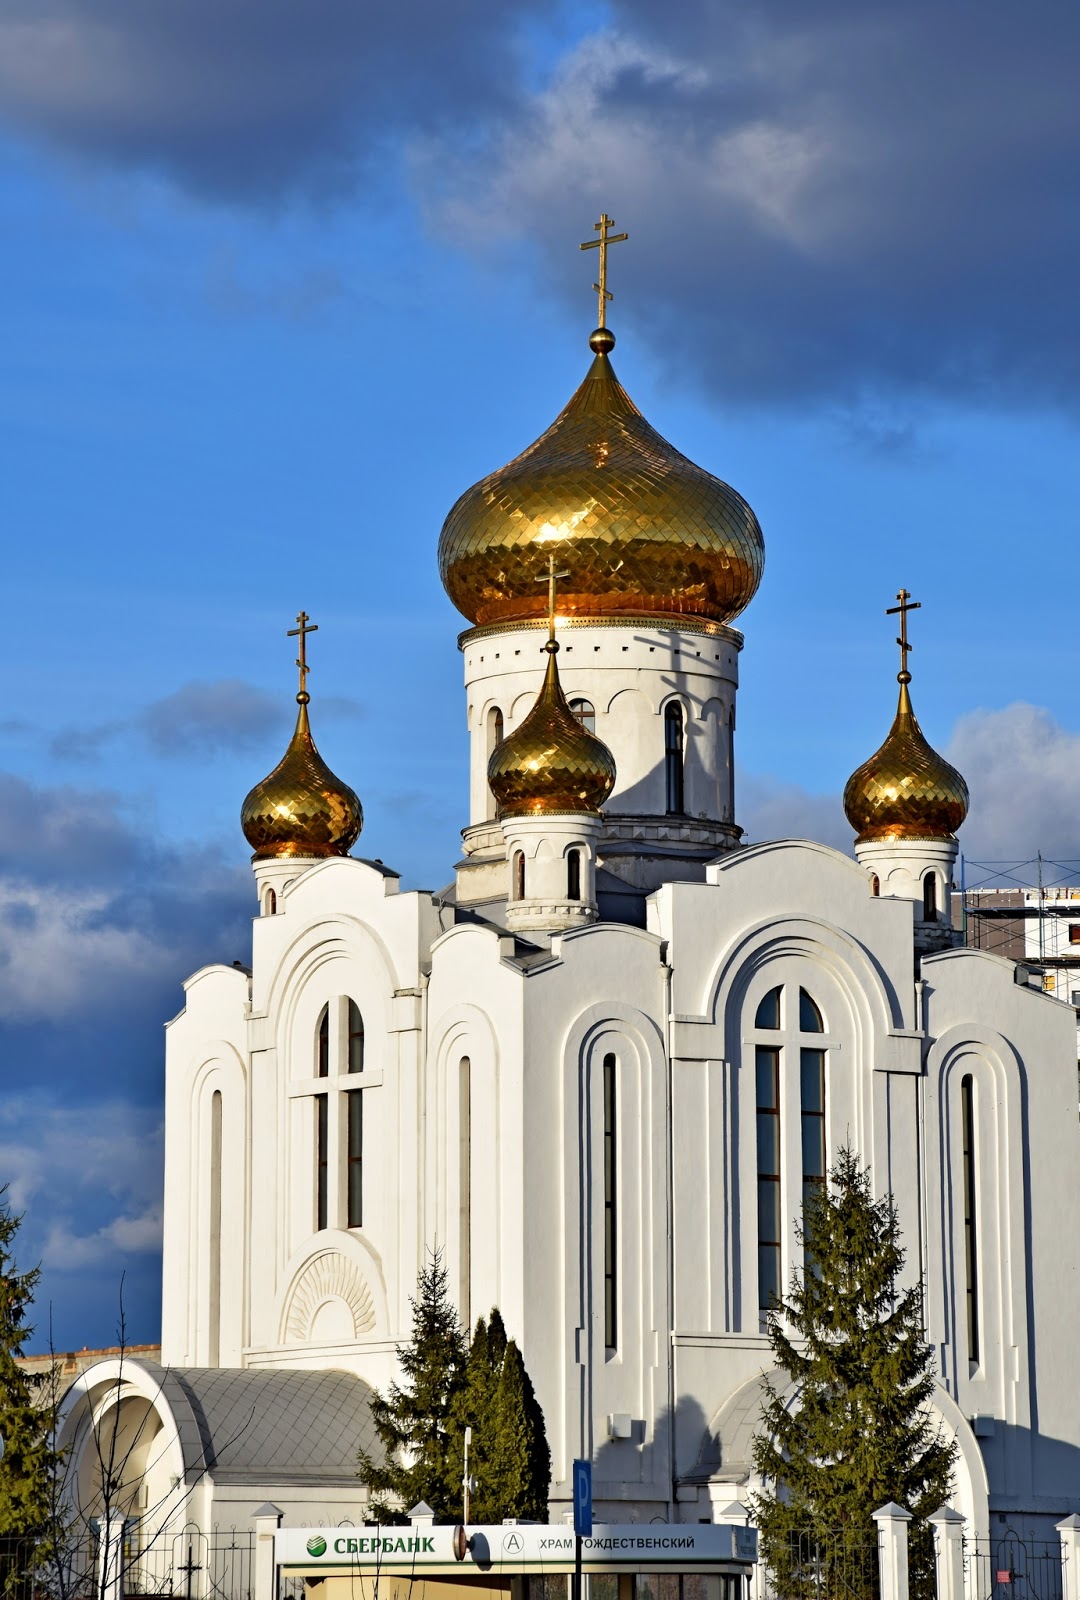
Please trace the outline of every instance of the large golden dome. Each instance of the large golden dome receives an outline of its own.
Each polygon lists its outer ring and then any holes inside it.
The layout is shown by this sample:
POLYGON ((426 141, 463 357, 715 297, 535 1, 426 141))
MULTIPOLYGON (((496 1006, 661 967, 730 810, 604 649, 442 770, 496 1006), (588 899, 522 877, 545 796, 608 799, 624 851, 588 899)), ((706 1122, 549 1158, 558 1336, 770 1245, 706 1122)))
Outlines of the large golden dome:
POLYGON ((502 816, 597 813, 614 786, 616 772, 614 760, 606 745, 586 730, 572 713, 563 693, 556 664, 557 644, 552 638, 546 646, 549 656, 544 681, 535 705, 518 728, 495 747, 488 766, 488 781, 502 816))
POLYGON ((764 545, 757 517, 737 492, 681 455, 646 422, 614 375, 609 358, 615 336, 601 327, 589 339, 596 356, 584 381, 550 428, 517 458, 464 493, 446 518, 439 544, 440 576, 458 610, 476 624, 528 621, 544 616, 544 595, 539 583, 551 554, 570 576, 560 592, 560 614, 579 617, 684 617, 729 623, 755 594, 763 571, 764 545))
POLYGON ((930 747, 914 715, 908 690, 909 672, 901 673, 898 709, 889 734, 880 749, 851 775, 844 790, 843 804, 848 821, 857 832, 857 843, 888 839, 951 839, 966 817, 969 803, 968 789, 962 775, 930 747))
POLYGON ((307 708, 310 697, 304 689, 297 696, 299 708, 295 730, 281 763, 263 780, 253 788, 244 801, 241 818, 243 831, 257 859, 345 856, 361 832, 363 817, 361 803, 353 790, 334 775, 320 756, 311 734, 307 708))

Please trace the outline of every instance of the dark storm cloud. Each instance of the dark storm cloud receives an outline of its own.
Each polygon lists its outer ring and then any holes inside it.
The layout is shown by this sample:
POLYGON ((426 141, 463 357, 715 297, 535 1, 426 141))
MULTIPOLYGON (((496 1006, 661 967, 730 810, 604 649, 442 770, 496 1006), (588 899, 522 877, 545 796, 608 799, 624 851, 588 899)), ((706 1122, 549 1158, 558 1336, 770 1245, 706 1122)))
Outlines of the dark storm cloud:
POLYGON ((614 256, 615 324, 647 336, 669 361, 729 403, 821 400, 850 404, 882 390, 929 393, 983 403, 1076 405, 1080 392, 1075 286, 1080 265, 1080 93, 1080 8, 1054 4, 1031 12, 1004 0, 970 3, 771 0, 749 7, 732 0, 684 0, 678 7, 615 0, 611 32, 586 42, 563 62, 558 77, 502 130, 495 160, 420 163, 420 176, 449 228, 470 233, 477 249, 511 217, 549 247, 552 277, 587 315, 587 272, 572 246, 603 206, 632 237, 614 256))
MULTIPOLYGON (((188 189, 238 202, 374 194, 380 181, 406 179, 434 224, 487 259, 509 231, 546 253, 548 281, 586 316, 593 263, 573 248, 603 206, 633 235, 613 266, 616 326, 650 341, 666 362, 726 402, 864 406, 881 394, 1076 409, 1080 385, 1074 285, 1080 268, 1080 95, 1076 91, 1080 7, 1054 1, 1033 11, 1008 0, 814 0, 687 0, 664 8, 646 0, 610 0, 601 30, 568 48, 544 82, 530 30, 551 13, 535 0, 407 0, 376 7, 340 0, 221 5, 212 0, 8 0, 0 13, 0 111, 14 129, 35 133, 82 157, 164 172, 188 189)), ((883 443, 903 447, 910 423, 897 414, 883 443)))
POLYGON ((205 195, 273 199, 299 187, 325 193, 351 186, 379 154, 388 135, 404 127, 433 130, 480 107, 498 110, 515 80, 512 34, 527 5, 491 0, 394 0, 393 4, 359 4, 354 0, 245 0, 223 5, 217 0, 93 0, 6 0, 0 15, 0 107, 10 124, 45 136, 80 157, 95 156, 167 173, 205 195))

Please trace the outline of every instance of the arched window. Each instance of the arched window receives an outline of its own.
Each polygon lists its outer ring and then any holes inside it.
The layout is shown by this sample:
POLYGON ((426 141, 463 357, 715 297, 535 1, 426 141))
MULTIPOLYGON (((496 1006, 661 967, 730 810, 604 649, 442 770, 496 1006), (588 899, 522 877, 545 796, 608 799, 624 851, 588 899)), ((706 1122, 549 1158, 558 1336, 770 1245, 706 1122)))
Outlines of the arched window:
MULTIPOLYGON (((808 1206, 815 1195, 823 1190, 826 1180, 825 1069, 825 1050, 801 1044, 799 1053, 800 1069, 800 1104, 802 1159, 802 1198, 804 1223, 808 1206)), ((805 989, 799 988, 799 1026, 801 1035, 824 1033, 822 1014, 816 1003, 805 989)))
POLYGON ((579 847, 572 847, 568 853, 567 858, 567 897, 571 900, 581 900, 581 852, 579 847))
POLYGON ((973 1077, 966 1075, 961 1082, 961 1102, 964 1222, 964 1254, 965 1264, 968 1356, 970 1362, 977 1363, 979 1359, 979 1327, 975 1151, 973 1077))
POLYGON ((873 897, 880 897, 880 880, 877 874, 872 874, 870 879, 871 893, 873 897))
POLYGON ((776 987, 767 993, 759 1003, 755 1017, 755 1027, 763 1029, 778 1029, 780 1025, 780 987, 776 987))
POLYGON ((608 1053, 603 1060, 604 1213, 604 1311, 605 1345, 608 1350, 615 1350, 617 1343, 618 1282, 617 1277, 617 1105, 616 1056, 608 1053))
POLYGON ((329 1007, 325 1006, 322 1011, 319 1020, 317 1032, 317 1076, 326 1078, 329 1074, 330 1048, 330 1028, 329 1007))
POLYGON ((513 861, 513 899, 522 901, 525 897, 525 860, 523 852, 519 850, 514 852, 513 861))
POLYGON ((346 1164, 347 1217, 347 1228, 360 1228, 363 1224, 363 1106, 364 1090, 349 1090, 345 1097, 347 1104, 347 1141, 346 1164))
POLYGON ((355 1001, 348 1000, 348 1041, 347 1072, 352 1073, 359 1073, 364 1071, 364 1055, 365 1039, 363 1018, 355 1001))
POLYGON ((780 1161, 780 1048, 758 1045, 756 1049, 757 1192, 758 1206, 758 1271, 759 1307, 764 1314, 774 1305, 780 1294, 781 1278, 781 1184, 780 1161))
POLYGON ((208 1361, 210 1366, 217 1366, 220 1357, 221 1285, 222 1161, 222 1096, 220 1091, 214 1091, 211 1097, 209 1225, 209 1342, 208 1361))
POLYGON ((459 1312, 465 1327, 470 1325, 471 1279, 471 1210, 472 1188, 471 1152, 471 1059, 464 1055, 459 1061, 458 1092, 459 1182, 459 1312))
POLYGON ((328 1161, 329 1139, 328 1094, 315 1095, 316 1119, 316 1230, 321 1231, 328 1227, 328 1161))
POLYGON ((595 710, 593 704, 585 698, 574 698, 569 701, 569 708, 580 724, 591 734, 595 734, 595 710))
POLYGON ((277 903, 276 893, 273 888, 269 888, 266 892, 264 903, 264 915, 276 915, 277 903))
POLYGON ((937 883, 936 876, 932 870, 924 874, 923 885, 923 920, 927 922, 935 922, 938 918, 937 895, 937 883))
POLYGON ((504 715, 499 707, 491 707, 488 713, 487 720, 487 752, 489 757, 503 740, 504 736, 504 715))
POLYGON ((677 702, 670 702, 665 709, 665 767, 666 809, 668 814, 682 814, 684 810, 684 739, 682 706, 677 702))

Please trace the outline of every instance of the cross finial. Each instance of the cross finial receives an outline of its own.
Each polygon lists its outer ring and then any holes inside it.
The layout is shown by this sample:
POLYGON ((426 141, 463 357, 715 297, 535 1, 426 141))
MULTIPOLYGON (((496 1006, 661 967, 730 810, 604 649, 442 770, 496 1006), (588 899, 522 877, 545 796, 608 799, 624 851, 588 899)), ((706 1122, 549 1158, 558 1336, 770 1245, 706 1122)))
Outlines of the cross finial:
POLYGON ((546 576, 540 577, 535 581, 546 583, 548 587, 548 649, 558 649, 555 637, 557 582, 561 579, 569 576, 569 571, 555 572, 555 558, 553 554, 548 557, 548 571, 546 576))
POLYGON ((299 690, 298 699, 301 704, 306 704, 309 697, 306 688, 306 680, 309 670, 306 658, 306 638, 308 634, 318 630, 318 625, 311 624, 305 610, 296 615, 297 627, 286 632, 288 637, 299 637, 299 654, 295 664, 299 670, 299 690))
POLYGON ((896 607, 887 608, 886 615, 900 614, 900 634, 896 641, 900 648, 901 656, 901 670, 897 680, 905 684, 911 681, 911 675, 908 670, 907 659, 912 647, 908 640, 907 616, 910 611, 921 608, 921 603, 912 601, 909 591, 902 588, 897 595, 899 603, 896 607))
POLYGON ((599 232, 600 238, 582 243, 579 249, 586 250, 596 247, 599 251, 599 259, 598 282, 593 284, 593 288, 599 297, 598 328, 604 328, 606 324, 606 303, 612 299, 612 295, 607 288, 607 251, 611 244, 628 240, 628 233, 610 234, 609 230, 614 221, 606 213, 602 213, 600 220, 592 226, 599 232))

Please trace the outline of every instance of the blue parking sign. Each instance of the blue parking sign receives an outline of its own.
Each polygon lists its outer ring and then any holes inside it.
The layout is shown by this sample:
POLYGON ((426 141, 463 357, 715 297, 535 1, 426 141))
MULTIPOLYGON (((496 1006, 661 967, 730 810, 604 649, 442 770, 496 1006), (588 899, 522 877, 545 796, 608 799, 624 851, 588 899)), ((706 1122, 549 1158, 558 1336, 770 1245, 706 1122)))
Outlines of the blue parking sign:
POLYGON ((592 1478, 590 1461, 574 1459, 572 1474, 574 1514, 574 1532, 579 1537, 589 1537, 592 1533, 592 1478))

